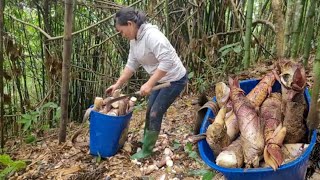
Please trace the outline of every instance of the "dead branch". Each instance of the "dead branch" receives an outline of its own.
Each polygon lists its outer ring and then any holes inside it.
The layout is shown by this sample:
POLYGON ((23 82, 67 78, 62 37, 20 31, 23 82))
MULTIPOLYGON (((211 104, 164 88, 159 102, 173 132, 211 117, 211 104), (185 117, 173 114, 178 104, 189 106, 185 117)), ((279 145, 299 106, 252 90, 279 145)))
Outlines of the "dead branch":
MULTIPOLYGON (((92 49, 100 46, 106 42, 119 34, 119 32, 118 32, 114 34, 109 37, 101 42, 102 43, 96 44, 88 48, 88 52, 89 51, 92 49)), ((154 9, 156 9, 166 1, 164 0, 160 2, 154 9)), ((151 17, 152 20, 157 14, 161 12, 160 10, 155 16, 151 17)), ((169 4, 173 3, 175 1, 171 1, 169 4)), ((147 13, 146 15, 148 15, 147 13)))
MULTIPOLYGON (((270 22, 266 20, 263 20, 260 19, 256 20, 252 23, 254 27, 257 24, 264 24, 268 26, 274 33, 275 31, 275 26, 270 22)), ((240 32, 242 30, 238 29, 236 29, 234 30, 225 32, 221 32, 214 34, 218 36, 222 36, 235 34, 240 32)), ((211 38, 215 35, 210 35, 210 36, 207 37, 210 38, 211 38)), ((242 29, 245 30, 245 29, 246 28, 242 29)))
POLYGON ((245 34, 243 32, 243 30, 240 17, 238 11, 237 7, 236 6, 236 5, 233 0, 229 0, 230 2, 230 6, 231 4, 232 11, 234 15, 239 28, 241 29, 239 29, 241 33, 241 35, 245 34))
POLYGON ((3 13, 6 15, 17 21, 21 23, 32 27, 38 30, 39 31, 45 36, 49 39, 53 38, 42 29, 39 27, 29 23, 21 20, 13 16, 6 13, 3 13))
MULTIPOLYGON (((36 29, 44 35, 47 39, 49 41, 61 39, 63 38, 63 36, 59 36, 53 37, 51 36, 42 29, 39 27, 29 23, 21 20, 13 16, 6 13, 4 14, 6 15, 17 21, 21 23, 32 27, 36 29)), ((80 33, 90 29, 108 20, 112 18, 115 14, 113 14, 107 17, 108 18, 103 19, 100 21, 85 28, 78 31, 72 33, 72 36, 80 33)), ((130 7, 135 5, 141 2, 143 0, 139 0, 128 6, 130 7)))
POLYGON ((115 3, 113 2, 108 2, 96 0, 93 2, 103 4, 109 6, 113 6, 117 8, 118 9, 120 9, 124 6, 115 3))
POLYGON ((88 52, 89 51, 94 48, 100 46, 106 42, 107 41, 119 34, 119 32, 116 33, 104 40, 100 43, 99 44, 95 44, 95 45, 88 48, 88 52))
POLYGON ((255 25, 261 23, 259 24, 264 24, 268 27, 274 32, 275 32, 275 26, 270 22, 266 20, 258 19, 259 20, 255 20, 252 24, 254 27, 255 25))
POLYGON ((195 10, 195 11, 182 22, 181 23, 181 24, 176 27, 170 34, 170 36, 177 30, 185 23, 191 18, 198 12, 198 9, 195 10))

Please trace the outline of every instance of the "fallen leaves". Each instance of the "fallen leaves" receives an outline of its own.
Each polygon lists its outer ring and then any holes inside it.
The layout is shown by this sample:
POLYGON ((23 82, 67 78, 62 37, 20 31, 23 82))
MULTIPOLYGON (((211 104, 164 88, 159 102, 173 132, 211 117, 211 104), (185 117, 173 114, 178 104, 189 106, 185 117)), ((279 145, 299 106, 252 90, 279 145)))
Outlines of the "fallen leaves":
MULTIPOLYGON (((70 123, 68 129, 68 135, 66 143, 58 145, 58 129, 49 132, 45 132, 46 137, 40 138, 43 140, 30 144, 21 144, 21 141, 15 139, 8 141, 6 147, 9 147, 10 156, 16 159, 27 161, 27 167, 25 171, 14 174, 10 179, 67 179, 76 180, 125 179, 141 179, 145 178, 156 179, 182 179, 186 180, 201 179, 202 174, 191 174, 191 170, 198 170, 205 169, 211 171, 198 156, 196 146, 188 142, 188 137, 193 134, 194 118, 194 111, 197 110, 192 103, 197 97, 189 95, 186 95, 177 99, 167 112, 163 121, 160 135, 156 147, 152 156, 142 161, 130 160, 130 155, 136 152, 141 145, 138 142, 142 139, 145 114, 145 108, 135 110, 131 120, 128 134, 128 138, 123 147, 115 156, 104 159, 90 155, 89 148, 89 128, 88 124, 80 124, 70 123), (166 163, 161 166, 156 165, 164 158, 166 163), (145 171, 149 168, 150 172, 145 171), (170 159, 165 157, 169 155, 170 159)), ((243 78, 249 75, 244 73, 243 78)), ((249 77, 258 77, 258 75, 252 76, 249 77)))
MULTIPOLYGON (((45 134, 49 137, 44 137, 43 141, 39 141, 33 144, 21 144, 12 146, 11 152, 11 156, 17 159, 27 160, 28 164, 25 171, 14 174, 10 179, 109 179, 137 179, 143 177, 152 177, 158 179, 200 179, 198 177, 187 173, 193 169, 199 169, 207 167, 204 163, 200 163, 200 156, 197 162, 193 157, 189 157, 187 152, 183 148, 187 142, 187 137, 192 134, 193 118, 193 106, 190 102, 197 97, 183 96, 176 101, 168 110, 162 124, 162 129, 154 151, 154 155, 142 161, 134 161, 130 160, 130 155, 134 153, 140 147, 138 141, 142 140, 145 110, 135 111, 131 120, 129 129, 128 138, 123 147, 116 155, 109 158, 103 159, 90 155, 89 148, 89 128, 88 124, 81 124, 69 123, 67 142, 59 145, 57 136, 58 130, 45 134)), ((194 152, 196 152, 196 146, 192 146, 194 152)))

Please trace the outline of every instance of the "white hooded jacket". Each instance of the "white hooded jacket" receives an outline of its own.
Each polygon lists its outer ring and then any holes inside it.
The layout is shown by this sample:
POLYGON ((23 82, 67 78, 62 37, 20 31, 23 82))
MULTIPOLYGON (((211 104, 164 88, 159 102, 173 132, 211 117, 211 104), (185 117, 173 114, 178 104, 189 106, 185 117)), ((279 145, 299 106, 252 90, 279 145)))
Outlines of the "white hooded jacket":
POLYGON ((158 27, 154 25, 148 24, 142 24, 139 29, 137 33, 137 38, 130 41, 130 49, 128 59, 126 66, 135 72, 139 67, 140 65, 146 70, 149 75, 153 75, 157 68, 168 73, 160 80, 159 79, 159 83, 169 82, 176 81, 182 78, 186 74, 186 70, 177 54, 175 50, 163 33, 159 31, 158 27))

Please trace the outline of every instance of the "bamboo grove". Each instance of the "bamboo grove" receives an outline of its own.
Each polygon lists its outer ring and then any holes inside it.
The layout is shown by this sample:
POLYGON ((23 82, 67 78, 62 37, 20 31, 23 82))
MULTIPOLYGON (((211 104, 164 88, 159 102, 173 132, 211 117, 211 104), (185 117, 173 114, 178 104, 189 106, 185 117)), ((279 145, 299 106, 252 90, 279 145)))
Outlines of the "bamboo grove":
MULTIPOLYGON (((307 65, 311 55, 315 54, 320 23, 319 2, 315 0, 258 0, 254 1, 232 0, 171 0, 117 0, 113 1, 99 0, 78 0, 73 3, 72 51, 70 71, 69 98, 69 104, 68 108, 70 121, 80 121, 85 109, 92 104, 95 96, 102 96, 106 87, 112 84, 119 75, 126 62, 128 51, 128 42, 119 36, 114 27, 113 16, 116 11, 123 6, 132 6, 143 10, 147 13, 149 21, 159 26, 173 44, 188 70, 190 81, 187 91, 197 93, 205 90, 216 82, 225 78, 227 74, 237 72, 266 59, 274 59, 280 57, 291 57, 300 59, 307 65)), ((4 22, 0 21, 2 41, 0 68, 1 102, 1 114, 3 118, 1 126, 5 137, 28 132, 39 133, 51 127, 57 127, 61 110, 59 106, 61 98, 60 90, 61 86, 62 72, 64 20, 64 1, 60 0, 54 1, 47 0, 41 1, 31 1, 11 0, 1 3, 4 22)), ((127 91, 136 90, 146 79, 146 74, 140 70, 134 77, 127 86, 127 91)))

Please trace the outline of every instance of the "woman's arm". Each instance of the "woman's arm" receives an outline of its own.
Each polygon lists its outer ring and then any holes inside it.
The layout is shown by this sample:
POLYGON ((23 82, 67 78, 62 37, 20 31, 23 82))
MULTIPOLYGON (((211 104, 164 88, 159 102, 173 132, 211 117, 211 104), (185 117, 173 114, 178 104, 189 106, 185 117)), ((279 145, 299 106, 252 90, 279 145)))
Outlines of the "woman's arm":
POLYGON ((117 89, 120 87, 131 78, 133 74, 133 70, 132 70, 128 67, 126 66, 123 71, 121 75, 115 84, 111 85, 110 87, 106 89, 106 93, 109 94, 107 93, 112 93, 117 89))
POLYGON ((106 91, 108 93, 112 92, 120 87, 131 78, 134 72, 138 69, 139 65, 139 64, 134 58, 132 52, 132 46, 130 42, 130 48, 129 52, 128 59, 127 63, 121 75, 118 79, 116 83, 109 87, 106 91))
POLYGON ((141 86, 140 90, 140 94, 143 96, 149 95, 150 94, 152 89, 159 80, 166 75, 167 72, 159 69, 156 69, 155 73, 151 76, 147 82, 141 86))
POLYGON ((146 83, 153 87, 154 86, 155 86, 158 81, 163 77, 165 76, 167 72, 159 69, 156 69, 155 73, 152 75, 146 83))
POLYGON ((121 75, 117 81, 116 83, 119 87, 121 86, 131 78, 133 74, 133 71, 129 68, 126 66, 123 71, 121 75))

